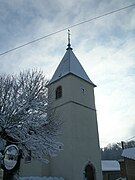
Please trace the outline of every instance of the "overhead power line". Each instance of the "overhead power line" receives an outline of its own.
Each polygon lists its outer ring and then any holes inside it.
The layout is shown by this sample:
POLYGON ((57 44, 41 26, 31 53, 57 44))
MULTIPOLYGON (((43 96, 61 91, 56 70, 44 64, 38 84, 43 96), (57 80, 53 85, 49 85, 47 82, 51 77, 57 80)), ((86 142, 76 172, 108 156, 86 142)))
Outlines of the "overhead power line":
POLYGON ((128 139, 125 141, 129 141, 135 138, 135 136, 133 136, 128 139))
POLYGON ((0 52, 0 56, 4 55, 8 53, 16 50, 31 44, 46 38, 53 35, 57 34, 68 29, 70 29, 83 24, 86 23, 93 21, 97 19, 99 19, 106 16, 110 15, 114 13, 116 13, 123 10, 130 8, 135 6, 135 4, 133 4, 117 9, 103 14, 92 18, 81 22, 75 24, 64 28, 62 29, 49 34, 33 40, 28 42, 21 45, 8 50, 1 53, 0 52))

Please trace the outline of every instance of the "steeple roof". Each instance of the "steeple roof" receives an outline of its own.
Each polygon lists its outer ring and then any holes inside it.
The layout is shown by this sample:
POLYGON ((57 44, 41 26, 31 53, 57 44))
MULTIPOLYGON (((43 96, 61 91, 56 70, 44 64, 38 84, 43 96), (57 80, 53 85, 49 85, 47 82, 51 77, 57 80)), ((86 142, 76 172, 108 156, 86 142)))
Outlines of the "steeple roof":
POLYGON ((69 43, 68 46, 68 47, 66 52, 64 56, 56 70, 52 78, 49 83, 50 84, 51 84, 56 81, 69 74, 72 74, 79 77, 80 78, 90 83, 95 86, 94 84, 89 78, 82 66, 73 52, 71 47, 69 43))

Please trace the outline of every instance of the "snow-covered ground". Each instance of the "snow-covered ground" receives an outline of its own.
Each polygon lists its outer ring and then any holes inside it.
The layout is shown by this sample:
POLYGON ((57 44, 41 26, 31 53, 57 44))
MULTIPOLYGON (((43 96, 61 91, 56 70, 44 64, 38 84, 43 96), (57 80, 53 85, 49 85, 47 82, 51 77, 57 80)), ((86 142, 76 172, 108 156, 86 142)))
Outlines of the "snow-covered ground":
POLYGON ((61 178, 55 177, 21 177, 23 178, 19 178, 19 180, 64 180, 64 178, 60 177, 61 178))

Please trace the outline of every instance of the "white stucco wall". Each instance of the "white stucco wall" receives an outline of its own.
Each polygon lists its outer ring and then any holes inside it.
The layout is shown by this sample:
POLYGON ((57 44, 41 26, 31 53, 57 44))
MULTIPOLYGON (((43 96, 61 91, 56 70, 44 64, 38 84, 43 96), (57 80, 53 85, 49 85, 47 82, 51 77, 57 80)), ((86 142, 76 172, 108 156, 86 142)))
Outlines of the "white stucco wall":
POLYGON ((98 136, 98 131, 96 115, 94 96, 93 86, 77 77, 72 75, 69 75, 49 86, 49 91, 54 93, 51 93, 51 97, 54 101, 53 104, 56 108, 59 115, 60 113, 64 121, 63 125, 63 129, 62 140, 64 144, 64 150, 55 158, 51 159, 51 173, 55 176, 61 176, 65 178, 65 180, 77 180, 83 179, 83 172, 86 164, 90 161, 93 165, 95 167, 96 179, 100 180, 102 179, 101 170, 101 165, 100 152, 98 136), (61 84, 63 93, 61 98, 55 101, 55 89, 61 84), (82 92, 80 87, 84 87, 86 91, 84 95, 82 92))
POLYGON ((35 160, 32 159, 31 162, 27 163, 25 163, 24 159, 21 160, 20 169, 20 175, 21 177, 32 176, 50 176, 50 164, 45 164, 39 161, 35 160))

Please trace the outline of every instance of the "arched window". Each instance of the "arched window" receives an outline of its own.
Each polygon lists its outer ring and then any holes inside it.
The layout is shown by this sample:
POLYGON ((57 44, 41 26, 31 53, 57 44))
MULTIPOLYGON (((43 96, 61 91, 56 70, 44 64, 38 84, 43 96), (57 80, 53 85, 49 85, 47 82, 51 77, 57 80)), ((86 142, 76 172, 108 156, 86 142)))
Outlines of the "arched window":
POLYGON ((85 168, 85 180, 95 180, 95 172, 94 167, 90 164, 88 164, 85 168))
POLYGON ((55 93, 56 99, 58 99, 62 97, 62 87, 60 86, 59 85, 56 89, 55 93))

